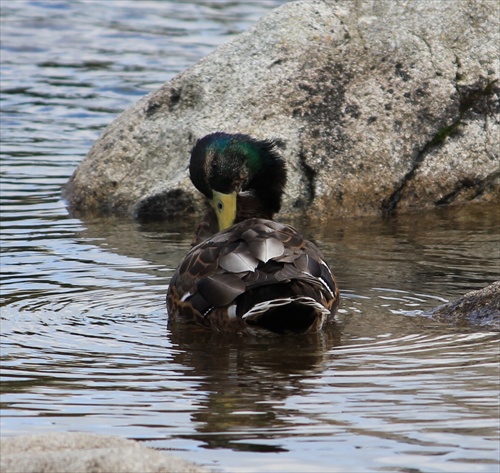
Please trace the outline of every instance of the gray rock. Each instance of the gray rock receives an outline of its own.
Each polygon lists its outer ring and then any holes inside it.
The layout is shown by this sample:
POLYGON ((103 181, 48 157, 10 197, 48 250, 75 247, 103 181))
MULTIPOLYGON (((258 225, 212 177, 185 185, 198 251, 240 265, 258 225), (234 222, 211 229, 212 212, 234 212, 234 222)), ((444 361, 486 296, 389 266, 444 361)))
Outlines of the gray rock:
POLYGON ((117 437, 93 434, 63 432, 40 435, 28 435, 2 439, 0 443, 1 454, 0 459, 0 473, 25 473, 29 472, 44 473, 198 473, 208 473, 205 469, 186 461, 144 446, 137 442, 117 437))
POLYGON ((256 25, 135 104, 109 125, 67 184, 65 194, 70 206, 77 211, 134 215, 139 218, 166 218, 201 211, 201 198, 190 183, 187 170, 190 149, 196 139, 212 131, 240 132, 276 140, 288 164, 289 178, 282 213, 288 215, 310 214, 316 218, 349 215, 375 214, 473 201, 500 201, 500 103, 499 70, 500 21, 497 0, 390 0, 312 0, 287 4, 270 13, 256 25))
POLYGON ((441 305, 425 314, 435 320, 452 324, 463 327, 467 326, 483 328, 495 331, 500 331, 500 281, 498 281, 482 289, 470 292, 455 301, 441 305))

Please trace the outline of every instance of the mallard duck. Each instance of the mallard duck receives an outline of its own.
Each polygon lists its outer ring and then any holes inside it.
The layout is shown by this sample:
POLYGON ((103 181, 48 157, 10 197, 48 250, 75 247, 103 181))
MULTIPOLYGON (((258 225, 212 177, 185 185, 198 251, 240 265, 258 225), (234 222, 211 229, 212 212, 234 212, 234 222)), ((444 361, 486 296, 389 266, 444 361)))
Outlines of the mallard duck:
POLYGON ((247 135, 217 132, 199 139, 192 150, 190 164, 190 177, 194 185, 209 201, 211 205, 196 233, 194 247, 190 250, 173 275, 167 292, 167 307, 170 321, 193 323, 220 331, 243 333, 302 333, 319 331, 335 312, 339 301, 339 291, 334 277, 317 246, 303 238, 294 227, 271 220, 280 209, 283 191, 286 181, 286 166, 272 141, 259 141, 247 135))

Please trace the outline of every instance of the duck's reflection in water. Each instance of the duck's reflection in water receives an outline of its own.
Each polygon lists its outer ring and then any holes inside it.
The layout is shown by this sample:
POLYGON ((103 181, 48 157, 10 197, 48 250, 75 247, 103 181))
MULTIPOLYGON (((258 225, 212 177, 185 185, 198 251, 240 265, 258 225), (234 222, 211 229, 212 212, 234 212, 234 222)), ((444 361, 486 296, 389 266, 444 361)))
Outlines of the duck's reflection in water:
POLYGON ((174 361, 192 369, 190 374, 203 380, 200 389, 205 389, 206 395, 198 410, 191 416, 197 432, 188 438, 201 441, 206 448, 229 448, 235 450, 270 452, 285 451, 277 439, 289 428, 287 409, 284 405, 287 398, 300 395, 308 390, 306 380, 320 377, 327 363, 330 349, 340 344, 340 329, 333 321, 319 334, 266 337, 230 336, 184 325, 171 327, 170 336, 176 350, 174 361))

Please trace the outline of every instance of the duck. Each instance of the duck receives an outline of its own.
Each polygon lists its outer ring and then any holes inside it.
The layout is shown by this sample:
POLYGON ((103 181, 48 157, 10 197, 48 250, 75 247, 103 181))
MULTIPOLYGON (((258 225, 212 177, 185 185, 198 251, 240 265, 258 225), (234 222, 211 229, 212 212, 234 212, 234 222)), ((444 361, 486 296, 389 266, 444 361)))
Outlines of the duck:
POLYGON ((258 140, 246 134, 215 132, 198 139, 191 152, 189 171, 192 184, 206 197, 207 209, 193 239, 193 245, 172 276, 167 293, 168 320, 170 324, 189 324, 221 332, 258 335, 281 335, 319 332, 332 320, 338 307, 340 296, 336 279, 318 247, 303 237, 293 226, 273 220, 281 207, 287 176, 285 161, 278 152, 276 143, 271 140, 258 140))

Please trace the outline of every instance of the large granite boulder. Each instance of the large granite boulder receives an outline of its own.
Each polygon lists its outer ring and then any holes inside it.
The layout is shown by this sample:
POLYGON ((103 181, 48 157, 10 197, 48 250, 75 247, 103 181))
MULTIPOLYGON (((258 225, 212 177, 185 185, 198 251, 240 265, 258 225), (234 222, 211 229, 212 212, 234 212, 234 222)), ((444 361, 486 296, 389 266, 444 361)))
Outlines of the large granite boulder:
POLYGON ((2 439, 0 443, 0 473, 26 473, 30 472, 43 473, 199 473, 207 473, 209 471, 197 465, 145 446, 138 442, 118 437, 85 433, 69 432, 59 432, 40 435, 26 435, 2 439))
POLYGON ((282 214, 311 214, 320 217, 373 214, 467 202, 500 200, 499 168, 500 130, 500 56, 500 21, 497 0, 423 0, 419 1, 339 0, 307 1, 288 3, 267 15, 257 24, 135 104, 109 125, 67 184, 65 195, 73 210, 132 215, 142 219, 158 219, 199 211, 201 199, 189 181, 187 170, 190 149, 196 139, 212 131, 240 132, 275 140, 288 163, 289 179, 282 214))

